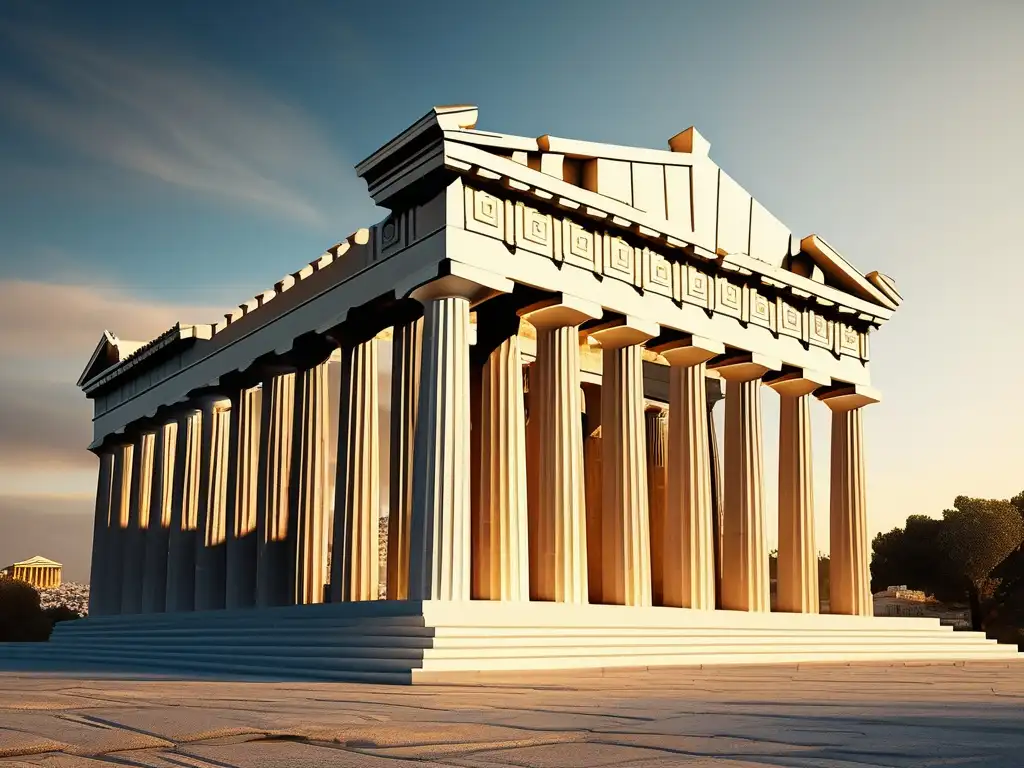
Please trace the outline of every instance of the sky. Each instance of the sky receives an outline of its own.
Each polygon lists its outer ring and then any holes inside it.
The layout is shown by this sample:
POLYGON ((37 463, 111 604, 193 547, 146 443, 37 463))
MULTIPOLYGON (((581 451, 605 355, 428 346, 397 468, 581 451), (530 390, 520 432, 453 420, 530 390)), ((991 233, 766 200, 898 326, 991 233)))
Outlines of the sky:
MULTIPOLYGON (((654 148, 692 124, 711 142, 711 157, 797 235, 820 234, 864 273, 876 269, 894 277, 906 301, 872 341, 872 377, 885 399, 865 414, 871 534, 902 524, 908 514, 940 515, 959 494, 1004 499, 1024 489, 1024 322, 1020 317, 1024 262, 1018 228, 1024 216, 1024 44, 1024 2, 726 2, 561 0, 500 2, 192 2, 158 3, 0 0, 0 566, 39 553, 66 563, 66 579, 86 579, 97 461, 89 452, 91 406, 74 385, 104 327, 125 339, 149 339, 176 322, 211 322, 355 230, 382 218, 351 167, 437 104, 472 103, 481 108, 478 128, 533 137, 544 134, 654 148)), ((814 408, 818 549, 827 550, 828 415, 814 408)), ((774 542, 777 397, 764 393, 769 538, 774 542)))

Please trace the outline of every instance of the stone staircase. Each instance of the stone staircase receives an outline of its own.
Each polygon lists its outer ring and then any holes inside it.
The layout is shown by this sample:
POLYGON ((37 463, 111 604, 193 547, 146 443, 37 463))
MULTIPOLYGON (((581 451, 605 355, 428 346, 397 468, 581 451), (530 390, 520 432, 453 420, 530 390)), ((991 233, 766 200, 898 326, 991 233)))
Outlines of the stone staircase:
POLYGON ((476 672, 584 668, 880 661, 1024 660, 1014 646, 1002 646, 978 633, 956 632, 934 619, 787 614, 540 603, 378 601, 374 602, 265 609, 102 617, 58 624, 49 643, 0 645, 0 670, 108 672, 112 673, 407 683, 457 677, 476 672))

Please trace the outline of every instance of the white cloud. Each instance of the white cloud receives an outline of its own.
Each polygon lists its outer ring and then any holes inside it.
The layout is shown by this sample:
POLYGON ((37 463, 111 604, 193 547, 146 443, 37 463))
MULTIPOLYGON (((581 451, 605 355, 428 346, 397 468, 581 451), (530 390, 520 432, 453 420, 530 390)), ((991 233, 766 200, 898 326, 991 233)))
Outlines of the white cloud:
POLYGON ((40 77, 32 80, 0 79, 0 112, 14 122, 90 158, 187 190, 275 214, 306 225, 330 225, 331 213, 343 199, 366 200, 349 163, 343 161, 309 116, 261 89, 207 65, 181 57, 162 55, 136 45, 92 44, 47 30, 9 26, 0 28, 0 34, 17 47, 40 77))

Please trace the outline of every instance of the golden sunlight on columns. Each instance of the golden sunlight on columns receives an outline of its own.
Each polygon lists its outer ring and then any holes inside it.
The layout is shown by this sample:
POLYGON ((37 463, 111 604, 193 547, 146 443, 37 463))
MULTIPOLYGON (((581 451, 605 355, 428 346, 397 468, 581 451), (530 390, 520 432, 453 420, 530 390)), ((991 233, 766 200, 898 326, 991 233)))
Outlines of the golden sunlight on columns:
POLYGON ((198 511, 195 596, 195 610, 223 609, 225 605, 226 587, 226 519, 227 513, 230 412, 231 400, 219 395, 209 395, 198 399, 203 412, 200 457, 200 471, 198 511))
POLYGON ((862 406, 880 401, 880 395, 876 390, 863 386, 841 385, 822 392, 817 395, 832 411, 830 519, 830 613, 869 616, 873 614, 873 603, 870 588, 870 551, 867 530, 866 491, 863 437, 862 406))
POLYGON ((201 432, 202 412, 192 406, 184 412, 178 421, 171 522, 168 551, 166 607, 166 612, 189 611, 194 610, 197 539, 201 444, 201 432))
POLYGON ((589 383, 582 386, 585 405, 585 416, 583 446, 586 522, 586 536, 588 592, 589 602, 597 604, 602 600, 602 498, 603 494, 602 465, 602 385, 589 383))
POLYGON ((687 337, 656 345, 655 350, 670 363, 669 400, 668 501, 664 538, 659 542, 664 552, 661 561, 664 567, 661 577, 664 591, 663 605, 708 610, 715 609, 715 572, 714 533, 706 378, 706 361, 723 352, 725 347, 719 342, 701 337, 687 337))
POLYGON ((99 462, 94 514, 94 524, 90 578, 89 615, 104 615, 107 611, 105 600, 107 593, 105 573, 107 547, 109 540, 109 522, 115 461, 112 449, 108 449, 97 454, 99 462))
POLYGON ((378 363, 377 340, 373 338, 357 343, 342 343, 341 348, 341 380, 333 536, 331 563, 331 602, 376 600, 378 596, 379 572, 379 553, 378 548, 380 504, 378 402, 378 363))
POLYGON ((257 500, 259 491, 259 456, 262 389, 254 387, 242 389, 233 394, 230 414, 227 511, 226 529, 228 538, 226 555, 225 606, 229 609, 255 606, 257 583, 258 532, 257 500))
POLYGON ((280 366, 269 371, 263 385, 257 510, 258 540, 257 605, 261 607, 290 605, 289 586, 289 529, 291 490, 290 491, 294 426, 295 376, 294 367, 280 366))
POLYGON ((810 393, 831 383, 829 376, 813 371, 804 370, 786 372, 765 378, 766 384, 780 394, 778 518, 778 565, 776 610, 782 612, 819 613, 818 571, 814 532, 814 513, 812 459, 813 454, 809 402, 810 393))
POLYGON ((153 467, 155 433, 150 428, 139 432, 134 445, 128 522, 125 534, 122 577, 123 581, 121 613, 132 614, 141 612, 145 562, 145 543, 149 522, 153 467))
POLYGON ((564 295, 521 310, 519 314, 537 329, 536 359, 531 372, 531 419, 537 417, 538 469, 536 527, 529 535, 537 540, 531 551, 536 557, 531 599, 585 604, 588 600, 586 524, 582 449, 579 325, 586 320, 601 318, 603 311, 598 304, 574 296, 564 295))
POLYGON ((142 591, 142 613, 163 613, 166 606, 169 538, 172 516, 175 459, 178 425, 177 421, 171 421, 164 424, 157 430, 155 435, 149 517, 149 524, 146 534, 143 586, 142 591))
POLYGON ((109 526, 109 542, 106 553, 106 577, 108 601, 106 614, 120 614, 121 610, 124 580, 124 558, 126 547, 125 537, 128 525, 134 446, 129 443, 115 447, 114 460, 114 470, 111 499, 109 526))
POLYGON ((425 308, 422 347, 422 362, 416 439, 410 558, 409 599, 466 600, 470 595, 470 477, 469 305, 469 300, 461 296, 431 296, 422 300, 425 308))
POLYGON ((289 604, 312 604, 324 602, 328 524, 327 490, 328 456, 327 438, 328 428, 328 362, 324 361, 303 370, 296 375, 293 460, 290 485, 289 564, 289 604))
POLYGON ((485 359, 481 371, 479 442, 479 498, 474 510, 472 566, 473 570, 472 599, 521 601, 529 598, 528 524, 526 460, 526 430, 523 385, 522 361, 518 336, 519 318, 507 308, 499 304, 495 312, 481 311, 478 315, 476 352, 485 359))
POLYGON ((421 318, 409 322, 398 324, 394 327, 392 354, 390 450, 390 493, 387 552, 387 600, 405 600, 408 596, 410 534, 415 437, 421 357, 423 322, 421 318))
POLYGON ((769 371, 781 369, 781 362, 755 354, 743 354, 727 358, 714 366, 726 381, 726 408, 722 591, 722 609, 767 612, 770 608, 770 590, 767 547, 765 539, 765 512, 763 462, 763 432, 761 410, 761 377, 769 371))
POLYGON ((602 351, 602 480, 603 490, 602 513, 602 603, 636 606, 652 606, 649 510, 641 344, 658 335, 659 325, 634 316, 593 327, 589 332, 590 337, 600 344, 602 351))
POLYGON ((646 451, 650 533, 650 546, 652 597, 652 605, 664 606, 664 591, 665 549, 663 545, 667 520, 667 474, 668 436, 668 410, 659 406, 651 406, 645 412, 646 451))

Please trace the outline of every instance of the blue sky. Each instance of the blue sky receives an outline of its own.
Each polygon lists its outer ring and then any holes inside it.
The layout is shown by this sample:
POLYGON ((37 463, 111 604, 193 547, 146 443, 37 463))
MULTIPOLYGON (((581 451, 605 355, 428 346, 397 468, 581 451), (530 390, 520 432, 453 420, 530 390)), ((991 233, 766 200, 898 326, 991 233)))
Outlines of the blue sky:
MULTIPOLYGON (((895 278, 907 302, 874 340, 874 378, 887 398, 868 415, 873 530, 891 527, 910 513, 939 514, 957 493, 1004 498, 1024 488, 1020 288, 1024 282, 1019 229, 1024 203, 1020 138, 1024 133, 1024 3, 882 2, 605 2, 598 0, 421 3, 261 2, 92 3, 0 0, 0 355, 0 559, 75 550, 74 540, 49 540, 37 530, 86 531, 95 462, 87 452, 89 409, 72 385, 104 326, 126 338, 149 337, 175 321, 207 322, 379 216, 351 166, 438 103, 476 103, 482 129, 656 147, 692 124, 712 142, 711 157, 799 236, 818 232, 864 272, 879 269, 895 278)), ((766 399, 766 443, 774 444, 773 404, 766 399)), ((816 437, 827 442, 825 416, 816 413, 816 437)), ((827 443, 821 442, 819 476, 826 469, 827 443)), ((819 478, 819 519, 828 506, 819 478)))

